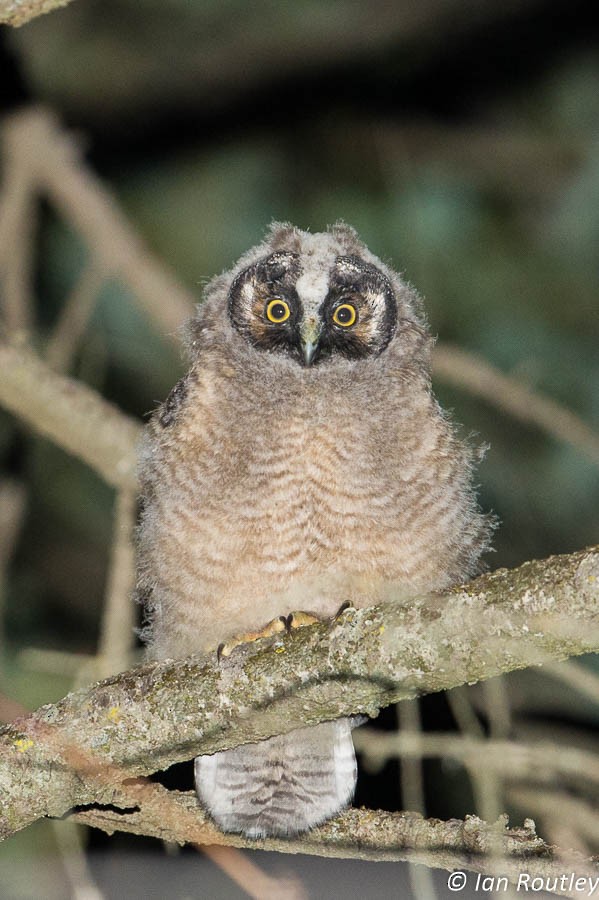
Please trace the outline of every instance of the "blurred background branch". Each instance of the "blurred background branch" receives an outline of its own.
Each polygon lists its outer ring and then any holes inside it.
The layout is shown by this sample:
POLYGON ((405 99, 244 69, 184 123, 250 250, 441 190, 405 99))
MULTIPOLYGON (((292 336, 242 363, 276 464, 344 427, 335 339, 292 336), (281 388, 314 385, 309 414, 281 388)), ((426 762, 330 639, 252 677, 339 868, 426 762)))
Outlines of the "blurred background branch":
POLYGON ((17 27, 22 25, 37 17, 65 6, 71 1, 69 0, 0 0, 0 24, 5 24, 17 27))

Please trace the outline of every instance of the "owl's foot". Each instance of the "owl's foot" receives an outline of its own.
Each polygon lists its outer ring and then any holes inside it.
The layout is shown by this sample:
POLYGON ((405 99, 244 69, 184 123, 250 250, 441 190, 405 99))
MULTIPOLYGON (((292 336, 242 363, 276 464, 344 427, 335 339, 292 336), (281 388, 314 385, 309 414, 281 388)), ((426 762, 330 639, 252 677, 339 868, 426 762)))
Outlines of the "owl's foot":
POLYGON ((292 612, 285 618, 286 630, 290 632, 295 629, 318 623, 322 620, 310 613, 301 610, 292 612))
POLYGON ((332 618, 331 622, 335 622, 349 609, 354 609, 353 604, 349 601, 345 600, 341 605, 332 618))
POLYGON ((217 660, 228 657, 236 647, 246 643, 251 643, 261 638, 270 637, 289 630, 287 621, 289 617, 280 616, 273 619, 258 631, 250 632, 234 636, 226 642, 221 643, 217 650, 217 660))
POLYGON ((285 619, 287 632, 291 632, 291 630, 321 622, 329 621, 331 624, 336 622, 343 614, 346 610, 354 608, 349 601, 344 601, 334 615, 329 620, 325 617, 318 617, 311 613, 304 611, 295 611, 289 614, 285 619))
MULTIPOLYGON (((269 637, 285 632, 289 633, 293 630, 321 622, 323 619, 303 610, 290 612, 287 616, 280 616, 271 620, 260 630, 237 635, 220 644, 217 650, 217 659, 220 660, 229 656, 236 647, 246 643, 251 643, 259 639, 269 637)), ((346 600, 340 607, 330 621, 335 622, 352 605, 346 600)))

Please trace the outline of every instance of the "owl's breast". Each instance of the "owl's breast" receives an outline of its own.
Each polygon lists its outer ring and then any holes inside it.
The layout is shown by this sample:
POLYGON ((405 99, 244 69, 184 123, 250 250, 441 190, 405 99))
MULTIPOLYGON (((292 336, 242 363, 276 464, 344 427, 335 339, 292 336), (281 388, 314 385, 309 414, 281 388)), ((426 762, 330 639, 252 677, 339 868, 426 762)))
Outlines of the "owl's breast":
POLYGON ((345 599, 363 607, 388 595, 389 583, 408 593, 445 586, 449 579, 448 556, 459 554, 455 520, 462 510, 460 488, 451 464, 451 435, 428 395, 397 399, 363 385, 341 384, 336 392, 315 380, 312 388, 249 379, 205 380, 192 388, 188 417, 158 439, 154 448, 161 477, 155 477, 153 497, 143 527, 155 594, 160 600, 161 634, 166 647, 176 639, 178 652, 206 649, 233 634, 261 627, 269 619, 297 608, 321 615, 332 615, 345 599))
POLYGON ((238 464, 230 477, 212 485, 210 505, 224 526, 227 543, 236 545, 230 562, 224 562, 223 572, 235 582, 234 591, 243 588, 255 595, 269 591, 285 600, 271 611, 273 615, 297 605, 321 614, 332 614, 348 596, 349 584, 360 582, 359 591, 351 590, 351 599, 364 598, 364 579, 385 578, 391 568, 396 572, 398 516, 397 499, 385 457, 388 442, 381 426, 372 426, 342 404, 317 402, 308 395, 295 403, 262 409, 260 418, 249 416, 244 420, 249 429, 238 435, 238 464))

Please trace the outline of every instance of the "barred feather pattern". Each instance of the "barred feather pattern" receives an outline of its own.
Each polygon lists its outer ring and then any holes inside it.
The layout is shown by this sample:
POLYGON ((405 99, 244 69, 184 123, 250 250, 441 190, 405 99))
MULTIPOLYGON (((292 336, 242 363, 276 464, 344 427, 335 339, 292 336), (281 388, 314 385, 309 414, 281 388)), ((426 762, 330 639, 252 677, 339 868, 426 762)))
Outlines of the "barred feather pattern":
POLYGON ((356 763, 349 719, 342 719, 298 730, 254 744, 244 745, 235 749, 197 758, 195 762, 196 785, 200 800, 223 830, 241 832, 254 839, 274 834, 290 836, 320 824, 346 806, 353 797, 356 779, 356 763))

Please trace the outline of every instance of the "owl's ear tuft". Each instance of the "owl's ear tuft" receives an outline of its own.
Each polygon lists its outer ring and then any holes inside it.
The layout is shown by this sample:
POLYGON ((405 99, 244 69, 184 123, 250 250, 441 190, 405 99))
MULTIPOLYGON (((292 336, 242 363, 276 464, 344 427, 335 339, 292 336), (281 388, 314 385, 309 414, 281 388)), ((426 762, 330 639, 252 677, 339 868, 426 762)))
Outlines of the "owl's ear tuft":
POLYGON ((354 247, 358 245, 361 247, 362 243, 356 230, 341 219, 340 219, 327 227, 327 232, 331 234, 340 241, 354 247))
POLYGON ((273 251, 278 251, 285 250, 297 253, 301 252, 301 233, 299 229, 287 222, 282 223, 278 222, 272 222, 268 230, 267 240, 273 251))

